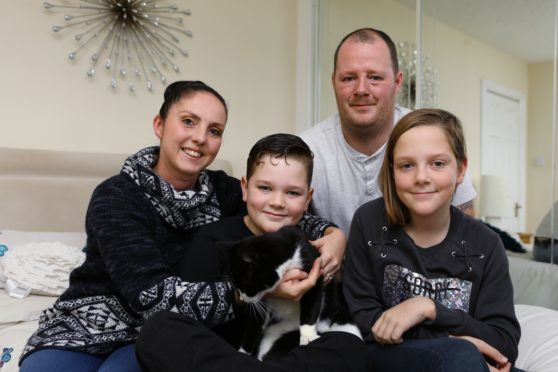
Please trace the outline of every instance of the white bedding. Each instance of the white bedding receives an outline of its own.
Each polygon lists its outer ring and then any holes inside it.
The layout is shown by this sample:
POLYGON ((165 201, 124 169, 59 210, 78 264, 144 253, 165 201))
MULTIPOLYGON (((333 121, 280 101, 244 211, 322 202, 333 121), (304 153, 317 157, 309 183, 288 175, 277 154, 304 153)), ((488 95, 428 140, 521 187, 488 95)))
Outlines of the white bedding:
MULTIPOLYGON (((85 233, 46 233, 5 230, 0 232, 0 244, 6 245, 8 249, 0 259, 0 275, 8 255, 21 253, 21 248, 27 248, 24 255, 29 259, 46 256, 52 262, 64 262, 64 265, 56 264, 48 266, 26 263, 30 267, 41 267, 42 273, 46 277, 53 277, 49 271, 55 271, 58 279, 57 291, 62 291, 67 284, 67 278, 71 270, 83 257, 76 261, 76 255, 83 255, 79 247, 83 247, 85 240, 85 233), (49 255, 44 251, 50 249, 49 255)), ((519 368, 536 372, 558 372, 558 311, 536 306, 518 304, 515 309, 522 328, 522 336, 519 346, 519 357, 516 364, 519 368)), ((56 300, 57 296, 44 296, 33 294, 21 299, 10 297, 5 289, 0 288, 0 350, 3 354, 0 366, 2 372, 17 371, 17 362, 27 339, 37 327, 37 320, 42 310, 50 306, 56 300)), ((528 274, 521 274, 523 270, 535 270, 530 262, 525 268, 512 258, 510 264, 514 281, 526 280, 528 274)), ((28 282, 26 276, 37 277, 31 273, 20 272, 22 281, 33 287, 31 293, 46 293, 42 281, 28 282)), ((548 281, 548 275, 552 275, 557 267, 549 268, 544 266, 543 275, 539 271, 529 274, 532 281, 538 278, 548 281), (550 270, 549 274, 544 270, 550 270)), ((532 282, 527 285, 527 293, 542 285, 532 282)), ((519 288, 520 300, 535 299, 523 296, 524 289, 519 288)))
POLYGON ((28 338, 37 327, 37 320, 42 310, 52 305, 57 297, 33 295, 22 299, 17 299, 9 296, 0 288, 0 350, 2 353, 0 360, 4 361, 0 369, 3 372, 19 371, 17 366, 19 357, 28 338))

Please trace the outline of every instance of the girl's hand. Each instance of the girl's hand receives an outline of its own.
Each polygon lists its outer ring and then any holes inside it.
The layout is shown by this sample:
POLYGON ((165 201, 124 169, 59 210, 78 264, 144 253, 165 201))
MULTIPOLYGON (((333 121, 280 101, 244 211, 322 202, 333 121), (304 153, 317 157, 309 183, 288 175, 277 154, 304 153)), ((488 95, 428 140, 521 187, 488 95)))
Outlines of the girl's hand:
POLYGON ((397 344, 403 342, 402 335, 409 329, 427 319, 434 319, 436 315, 434 302, 430 299, 422 296, 418 296, 406 300, 395 306, 385 311, 381 315, 371 328, 372 333, 376 341, 381 344, 397 344))
POLYGON ((322 238, 309 242, 320 252, 321 268, 321 272, 326 283, 331 280, 336 272, 340 270, 347 242, 345 234, 339 228, 329 227, 325 230, 325 234, 322 238))
POLYGON ((483 356, 487 357, 495 362, 496 366, 487 363, 490 372, 509 372, 511 368, 511 364, 505 356, 498 351, 498 350, 482 340, 471 336, 453 336, 451 337, 461 338, 466 340, 474 344, 478 349, 483 356))
POLYGON ((314 264, 309 274, 299 269, 292 269, 287 271, 275 289, 268 295, 273 298, 279 298, 294 301, 299 301, 302 296, 311 288, 316 284, 316 282, 320 275, 320 260, 319 258, 314 261, 314 264))

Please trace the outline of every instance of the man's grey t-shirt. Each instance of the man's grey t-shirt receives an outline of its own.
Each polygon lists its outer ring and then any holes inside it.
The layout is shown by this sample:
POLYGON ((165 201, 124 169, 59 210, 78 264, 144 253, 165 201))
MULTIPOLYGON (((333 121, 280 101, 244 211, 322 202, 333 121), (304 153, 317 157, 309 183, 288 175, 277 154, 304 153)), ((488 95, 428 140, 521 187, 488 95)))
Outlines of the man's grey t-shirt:
MULTIPOLYGON (((300 134, 301 138, 308 144, 314 154, 314 167, 312 183, 314 190, 312 202, 314 213, 336 224, 348 235, 353 214, 359 206, 382 195, 378 187, 378 178, 385 151, 385 144, 371 156, 365 155, 355 150, 346 142, 341 130, 339 115, 336 114, 300 134)), ((472 200, 477 196, 468 173, 466 173, 464 180, 458 187, 452 201, 452 205, 459 205, 472 200)), ((394 124, 403 116, 410 111, 404 108, 395 107, 394 124)))

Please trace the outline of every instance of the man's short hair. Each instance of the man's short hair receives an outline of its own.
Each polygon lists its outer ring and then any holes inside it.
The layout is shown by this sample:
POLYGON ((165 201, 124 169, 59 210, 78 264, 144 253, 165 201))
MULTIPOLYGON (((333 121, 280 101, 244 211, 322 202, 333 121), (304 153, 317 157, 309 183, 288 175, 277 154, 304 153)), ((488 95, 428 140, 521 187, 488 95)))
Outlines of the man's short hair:
POLYGON ((362 28, 354 31, 345 36, 341 41, 337 47, 334 54, 334 74, 337 67, 337 62, 339 51, 342 45, 348 40, 352 40, 357 42, 368 43, 372 43, 379 38, 385 42, 389 50, 393 70, 395 75, 399 70, 397 52, 396 46, 391 38, 383 31, 372 28, 362 28))

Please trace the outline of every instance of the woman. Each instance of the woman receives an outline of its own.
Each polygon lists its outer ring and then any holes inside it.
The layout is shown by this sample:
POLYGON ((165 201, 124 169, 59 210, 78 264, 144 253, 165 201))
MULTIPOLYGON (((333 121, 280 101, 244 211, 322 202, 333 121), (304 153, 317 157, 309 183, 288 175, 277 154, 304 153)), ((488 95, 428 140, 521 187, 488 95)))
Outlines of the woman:
MULTIPOLYGON (((30 337, 20 360, 21 371, 73 371, 78 364, 80 371, 140 371, 134 352, 134 344, 140 329, 146 319, 165 309, 185 315, 211 326, 221 324, 235 316, 232 304, 233 293, 229 281, 195 283, 183 282, 175 274, 172 266, 180 261, 190 235, 200 226, 225 217, 245 213, 239 181, 220 171, 209 171, 205 168, 214 160, 219 150, 228 114, 223 96, 200 81, 180 81, 167 86, 161 108, 153 123, 154 131, 160 142, 160 146, 143 149, 126 160, 120 174, 110 178, 99 185, 92 195, 86 218, 86 259, 83 265, 72 272, 69 287, 51 308, 44 311, 40 318, 38 330, 30 337)), ((327 239, 325 269, 337 268, 337 257, 341 257, 343 249, 338 228, 327 239)), ((320 218, 308 216, 303 226, 315 239, 330 225, 320 218)), ((325 240, 319 239, 317 245, 323 245, 325 240)))

